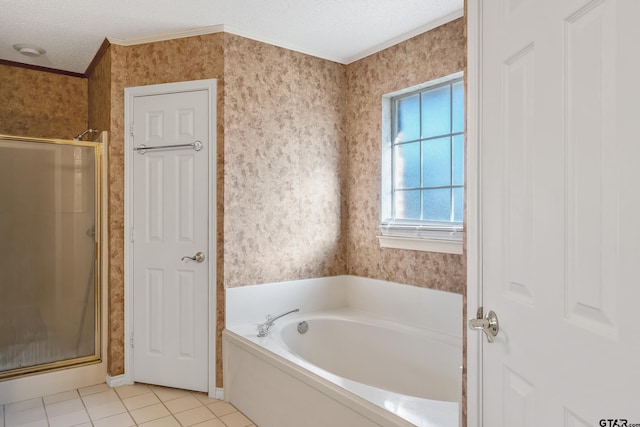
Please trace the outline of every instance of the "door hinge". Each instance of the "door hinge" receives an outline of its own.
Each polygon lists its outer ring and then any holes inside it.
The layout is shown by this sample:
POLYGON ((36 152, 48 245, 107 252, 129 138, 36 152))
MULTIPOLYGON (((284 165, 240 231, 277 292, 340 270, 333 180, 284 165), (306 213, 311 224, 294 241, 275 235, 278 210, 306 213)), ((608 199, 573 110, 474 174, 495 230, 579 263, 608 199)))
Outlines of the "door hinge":
POLYGON ((133 348, 134 348, 134 339, 133 335, 131 335, 130 340, 130 347, 133 348))
POLYGON ((130 136, 132 136, 133 138, 134 134, 134 126, 133 121, 130 125, 130 136))
POLYGON ((135 242, 135 231, 134 227, 131 227, 130 232, 130 240, 131 242, 135 242))

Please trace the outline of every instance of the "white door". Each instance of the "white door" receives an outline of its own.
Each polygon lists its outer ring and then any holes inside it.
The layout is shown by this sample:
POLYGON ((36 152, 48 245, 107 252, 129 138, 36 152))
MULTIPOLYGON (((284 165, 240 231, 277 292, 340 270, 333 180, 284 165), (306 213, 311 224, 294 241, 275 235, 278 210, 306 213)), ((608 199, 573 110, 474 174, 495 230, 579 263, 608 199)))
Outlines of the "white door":
POLYGON ((209 242, 209 120, 211 116, 208 90, 194 91, 133 97, 133 198, 133 228, 132 233, 134 322, 133 329, 134 381, 202 391, 207 391, 209 382, 209 331, 208 327, 209 287, 208 266, 214 254, 208 254, 209 242))
POLYGON ((640 209, 640 142, 638 134, 640 87, 640 23, 640 0, 483 0, 479 8, 481 21, 480 77, 481 277, 483 310, 497 313, 500 328, 493 344, 482 338, 482 420, 484 427, 548 426, 625 426, 640 422, 640 323, 636 317, 640 300, 640 222, 637 216, 640 209))

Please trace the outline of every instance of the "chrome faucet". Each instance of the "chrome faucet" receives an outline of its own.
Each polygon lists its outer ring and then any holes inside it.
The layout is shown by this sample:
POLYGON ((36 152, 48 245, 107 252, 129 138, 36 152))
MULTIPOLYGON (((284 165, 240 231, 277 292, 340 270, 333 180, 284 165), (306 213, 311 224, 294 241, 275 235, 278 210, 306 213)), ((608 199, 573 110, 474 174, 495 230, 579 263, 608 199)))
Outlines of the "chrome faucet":
POLYGON ((295 309, 277 316, 273 318, 271 315, 267 315, 265 322, 257 326, 258 332, 258 337, 265 337, 268 335, 270 327, 273 325, 276 320, 282 317, 292 313, 299 312, 299 309, 295 309))

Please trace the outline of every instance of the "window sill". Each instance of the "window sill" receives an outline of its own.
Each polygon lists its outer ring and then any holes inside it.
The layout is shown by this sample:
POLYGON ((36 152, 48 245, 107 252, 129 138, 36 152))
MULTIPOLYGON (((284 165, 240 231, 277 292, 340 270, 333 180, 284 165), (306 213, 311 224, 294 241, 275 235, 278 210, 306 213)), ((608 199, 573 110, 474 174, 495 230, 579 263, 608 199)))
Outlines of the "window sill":
POLYGON ((390 248, 411 250, 441 253, 456 254, 463 254, 463 243, 461 239, 433 239, 387 236, 378 236, 380 247, 385 248, 390 248))

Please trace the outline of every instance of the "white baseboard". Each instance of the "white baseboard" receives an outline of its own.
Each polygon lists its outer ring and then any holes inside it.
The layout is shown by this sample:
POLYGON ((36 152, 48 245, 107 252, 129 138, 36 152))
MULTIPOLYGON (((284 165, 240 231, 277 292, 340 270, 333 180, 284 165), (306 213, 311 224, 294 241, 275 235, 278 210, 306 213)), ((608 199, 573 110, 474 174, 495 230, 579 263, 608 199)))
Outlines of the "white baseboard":
MULTIPOLYGON (((111 388, 126 385, 130 385, 134 383, 124 374, 116 376, 111 376, 107 374, 105 378, 106 384, 111 388)), ((220 400, 224 400, 224 388, 216 388, 209 393, 209 397, 214 398, 220 400)))
POLYGON ((222 388, 215 388, 215 390, 213 390, 213 395, 210 394, 209 396, 216 399, 220 400, 224 400, 224 389, 222 388))
POLYGON ((103 362, 98 364, 94 364, 55 371, 0 381, 0 426, 3 426, 2 405, 59 393, 91 386, 103 383, 106 372, 106 363, 103 362))
POLYGON ((132 381, 124 374, 116 376, 111 376, 107 374, 105 378, 106 384, 111 388, 120 386, 125 385, 129 385, 133 384, 133 381, 132 381))

